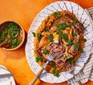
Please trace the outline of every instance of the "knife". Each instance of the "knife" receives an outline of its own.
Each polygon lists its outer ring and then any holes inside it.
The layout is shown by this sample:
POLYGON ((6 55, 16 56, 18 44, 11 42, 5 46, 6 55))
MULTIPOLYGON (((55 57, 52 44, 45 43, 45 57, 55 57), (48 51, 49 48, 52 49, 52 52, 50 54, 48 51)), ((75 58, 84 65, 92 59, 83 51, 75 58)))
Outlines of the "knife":
POLYGON ((10 73, 7 74, 0 74, 0 78, 12 77, 14 75, 10 73))

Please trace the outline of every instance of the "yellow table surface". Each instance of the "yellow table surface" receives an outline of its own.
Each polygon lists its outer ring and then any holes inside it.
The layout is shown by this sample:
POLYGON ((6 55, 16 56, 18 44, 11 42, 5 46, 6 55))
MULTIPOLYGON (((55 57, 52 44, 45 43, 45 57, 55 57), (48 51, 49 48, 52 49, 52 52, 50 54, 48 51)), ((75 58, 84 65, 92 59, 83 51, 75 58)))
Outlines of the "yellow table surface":
MULTIPOLYGON (((59 0, 0 0, 0 24, 5 21, 6 21, 10 20, 15 21, 20 24, 21 24, 24 29, 25 29, 27 35, 27 33, 29 28, 33 20, 37 13, 40 13, 38 12, 44 8, 44 7, 53 2, 57 1, 59 0)), ((30 70, 28 63, 26 59, 25 51, 25 47, 26 39, 25 41, 22 47, 21 46, 18 50, 12 51, 7 51, 0 48, 0 64, 1 64, 7 67, 11 73, 15 74, 14 75, 15 80, 17 85, 28 85, 29 81, 34 77, 34 73, 30 70)), ((75 2, 77 3, 83 7, 84 8, 88 8, 93 6, 93 0, 70 0, 75 2)), ((35 84, 36 85, 56 85, 54 84, 45 83, 41 81, 40 82, 39 78, 35 84)), ((93 82, 90 81, 83 85, 93 85, 93 82)), ((65 83, 55 84, 58 85, 69 85, 66 82, 65 83)))

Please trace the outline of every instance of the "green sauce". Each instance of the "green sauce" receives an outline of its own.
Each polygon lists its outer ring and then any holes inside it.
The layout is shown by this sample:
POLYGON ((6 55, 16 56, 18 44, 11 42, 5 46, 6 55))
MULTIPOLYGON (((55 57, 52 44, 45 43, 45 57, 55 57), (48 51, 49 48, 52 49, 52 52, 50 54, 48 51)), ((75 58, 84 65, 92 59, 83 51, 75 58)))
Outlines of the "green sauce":
POLYGON ((5 39, 10 38, 9 41, 5 45, 3 45, 4 48, 14 48, 17 47, 21 42, 22 40, 21 34, 20 34, 21 30, 20 30, 20 26, 17 24, 13 22, 7 22, 2 24, 0 27, 2 29, 2 32, 0 33, 0 43, 3 42, 5 39), (16 35, 17 35, 17 36, 16 35), (15 37, 16 36, 16 37, 15 37))

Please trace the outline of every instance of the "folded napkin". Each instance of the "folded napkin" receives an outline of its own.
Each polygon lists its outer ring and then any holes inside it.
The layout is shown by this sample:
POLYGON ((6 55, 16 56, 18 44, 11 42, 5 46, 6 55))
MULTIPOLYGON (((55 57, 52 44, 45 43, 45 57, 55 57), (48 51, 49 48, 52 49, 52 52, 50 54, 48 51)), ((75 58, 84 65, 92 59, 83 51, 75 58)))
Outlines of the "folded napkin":
POLYGON ((13 82, 9 80, 7 81, 1 82, 0 85, 13 85, 11 83, 13 82))
MULTIPOLYGON (((88 80, 92 80, 93 82, 93 73, 91 73, 93 65, 93 54, 91 54, 91 55, 84 67, 77 75, 74 76, 76 77, 74 77, 67 82, 70 83, 73 85, 79 85, 77 81, 81 81, 82 84, 86 83, 88 80), (90 77, 90 72, 92 75, 90 77)), ((92 50, 93 50, 93 49, 92 48, 92 50)))
MULTIPOLYGON (((4 78, 0 78, 0 85, 16 85, 13 77, 6 77, 4 78)), ((3 74, 10 73, 7 68, 2 65, 0 65, 0 74, 3 74)))
MULTIPOLYGON (((92 7, 88 9, 89 12, 93 20, 93 7, 92 7)), ((92 68, 90 75, 89 80, 93 81, 93 65, 92 68)), ((92 52, 93 54, 93 50, 92 48, 92 52)))
MULTIPOLYGON (((74 77, 72 79, 68 80, 68 83, 71 83, 71 85, 79 85, 78 81, 79 81, 83 84, 87 82, 89 80, 93 81, 93 47, 92 45, 90 57, 86 63, 85 64, 82 70, 76 75, 74 75, 74 77)), ((90 7, 87 11, 91 19, 90 19, 92 22, 92 23, 91 23, 93 27, 93 22, 92 18, 93 20, 93 6, 91 9, 90 7)), ((93 41, 93 37, 91 40, 93 41)), ((93 43, 93 42, 92 41, 92 43, 93 43)))

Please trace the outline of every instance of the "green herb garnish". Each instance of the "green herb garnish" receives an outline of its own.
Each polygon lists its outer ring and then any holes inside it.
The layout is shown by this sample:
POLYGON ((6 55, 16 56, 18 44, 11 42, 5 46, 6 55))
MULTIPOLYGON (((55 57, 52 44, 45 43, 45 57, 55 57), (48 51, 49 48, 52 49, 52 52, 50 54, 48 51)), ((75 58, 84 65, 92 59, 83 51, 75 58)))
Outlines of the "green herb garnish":
POLYGON ((59 34, 61 32, 57 30, 56 29, 56 34, 59 34))
POLYGON ((84 42, 88 41, 84 38, 84 40, 83 38, 84 42))
POLYGON ((59 77, 59 72, 56 71, 56 67, 54 67, 52 72, 54 76, 59 77))
POLYGON ((65 29, 67 26, 67 24, 65 23, 61 23, 63 24, 57 24, 56 26, 58 31, 65 30, 65 29))
POLYGON ((37 37, 40 41, 41 37, 41 34, 39 33, 37 33, 37 37))
POLYGON ((70 59, 67 59, 67 63, 68 62, 72 64, 75 65, 76 61, 72 58, 68 58, 70 59))
POLYGON ((57 77, 59 77, 59 72, 55 71, 53 71, 53 75, 57 77))
POLYGON ((8 33, 8 28, 4 28, 2 31, 2 33, 0 35, 0 42, 4 41, 7 37, 8 33))
POLYGON ((51 42, 53 42, 53 36, 54 35, 50 34, 49 33, 48 38, 50 41, 51 42))
POLYGON ((8 24, 8 29, 9 27, 8 34, 10 34, 10 37, 12 37, 20 33, 20 29, 18 25, 14 23, 12 23, 12 22, 8 24))
POLYGON ((34 33, 33 31, 32 33, 35 38, 36 34, 35 31, 34 33))
POLYGON ((20 43, 21 41, 20 42, 17 38, 13 38, 11 39, 12 47, 13 48, 17 47, 20 43))
POLYGON ((66 33, 62 34, 61 32, 60 34, 60 38, 65 40, 66 42, 68 39, 68 37, 66 33))
POLYGON ((40 56, 36 57, 36 62, 40 62, 38 61, 42 62, 44 58, 43 56, 40 56))
POLYGON ((77 22, 77 20, 74 20, 72 23, 72 25, 75 25, 77 22))
POLYGON ((44 49, 43 52, 44 54, 48 54, 50 52, 46 49, 44 49))
POLYGON ((73 37, 74 36, 77 36, 77 33, 76 32, 72 32, 73 37))
POLYGON ((76 63, 75 59, 74 61, 73 59, 72 64, 75 65, 76 63))
POLYGON ((75 21, 69 23, 68 27, 76 24, 77 22, 77 20, 73 20, 75 21))
POLYGON ((80 46, 79 50, 82 54, 83 51, 83 48, 81 47, 80 46))
POLYGON ((75 43, 74 46, 74 47, 77 51, 79 47, 79 43, 75 43))
POLYGON ((71 40, 68 40, 67 42, 68 44, 67 45, 71 46, 73 44, 71 40))
POLYGON ((10 38, 8 42, 7 41, 5 45, 7 45, 7 48, 14 48, 18 46, 22 41, 21 37, 20 36, 20 31, 21 29, 18 24, 17 24, 13 22, 8 22, 6 25, 2 26, 4 28, 1 33, 0 36, 0 42, 4 41, 5 39, 10 38))
POLYGON ((19 28, 19 26, 15 23, 12 22, 8 24, 8 27, 11 28, 19 28))
POLYGON ((51 14, 57 18, 60 18, 61 16, 62 15, 58 12, 53 12, 55 13, 51 14))

